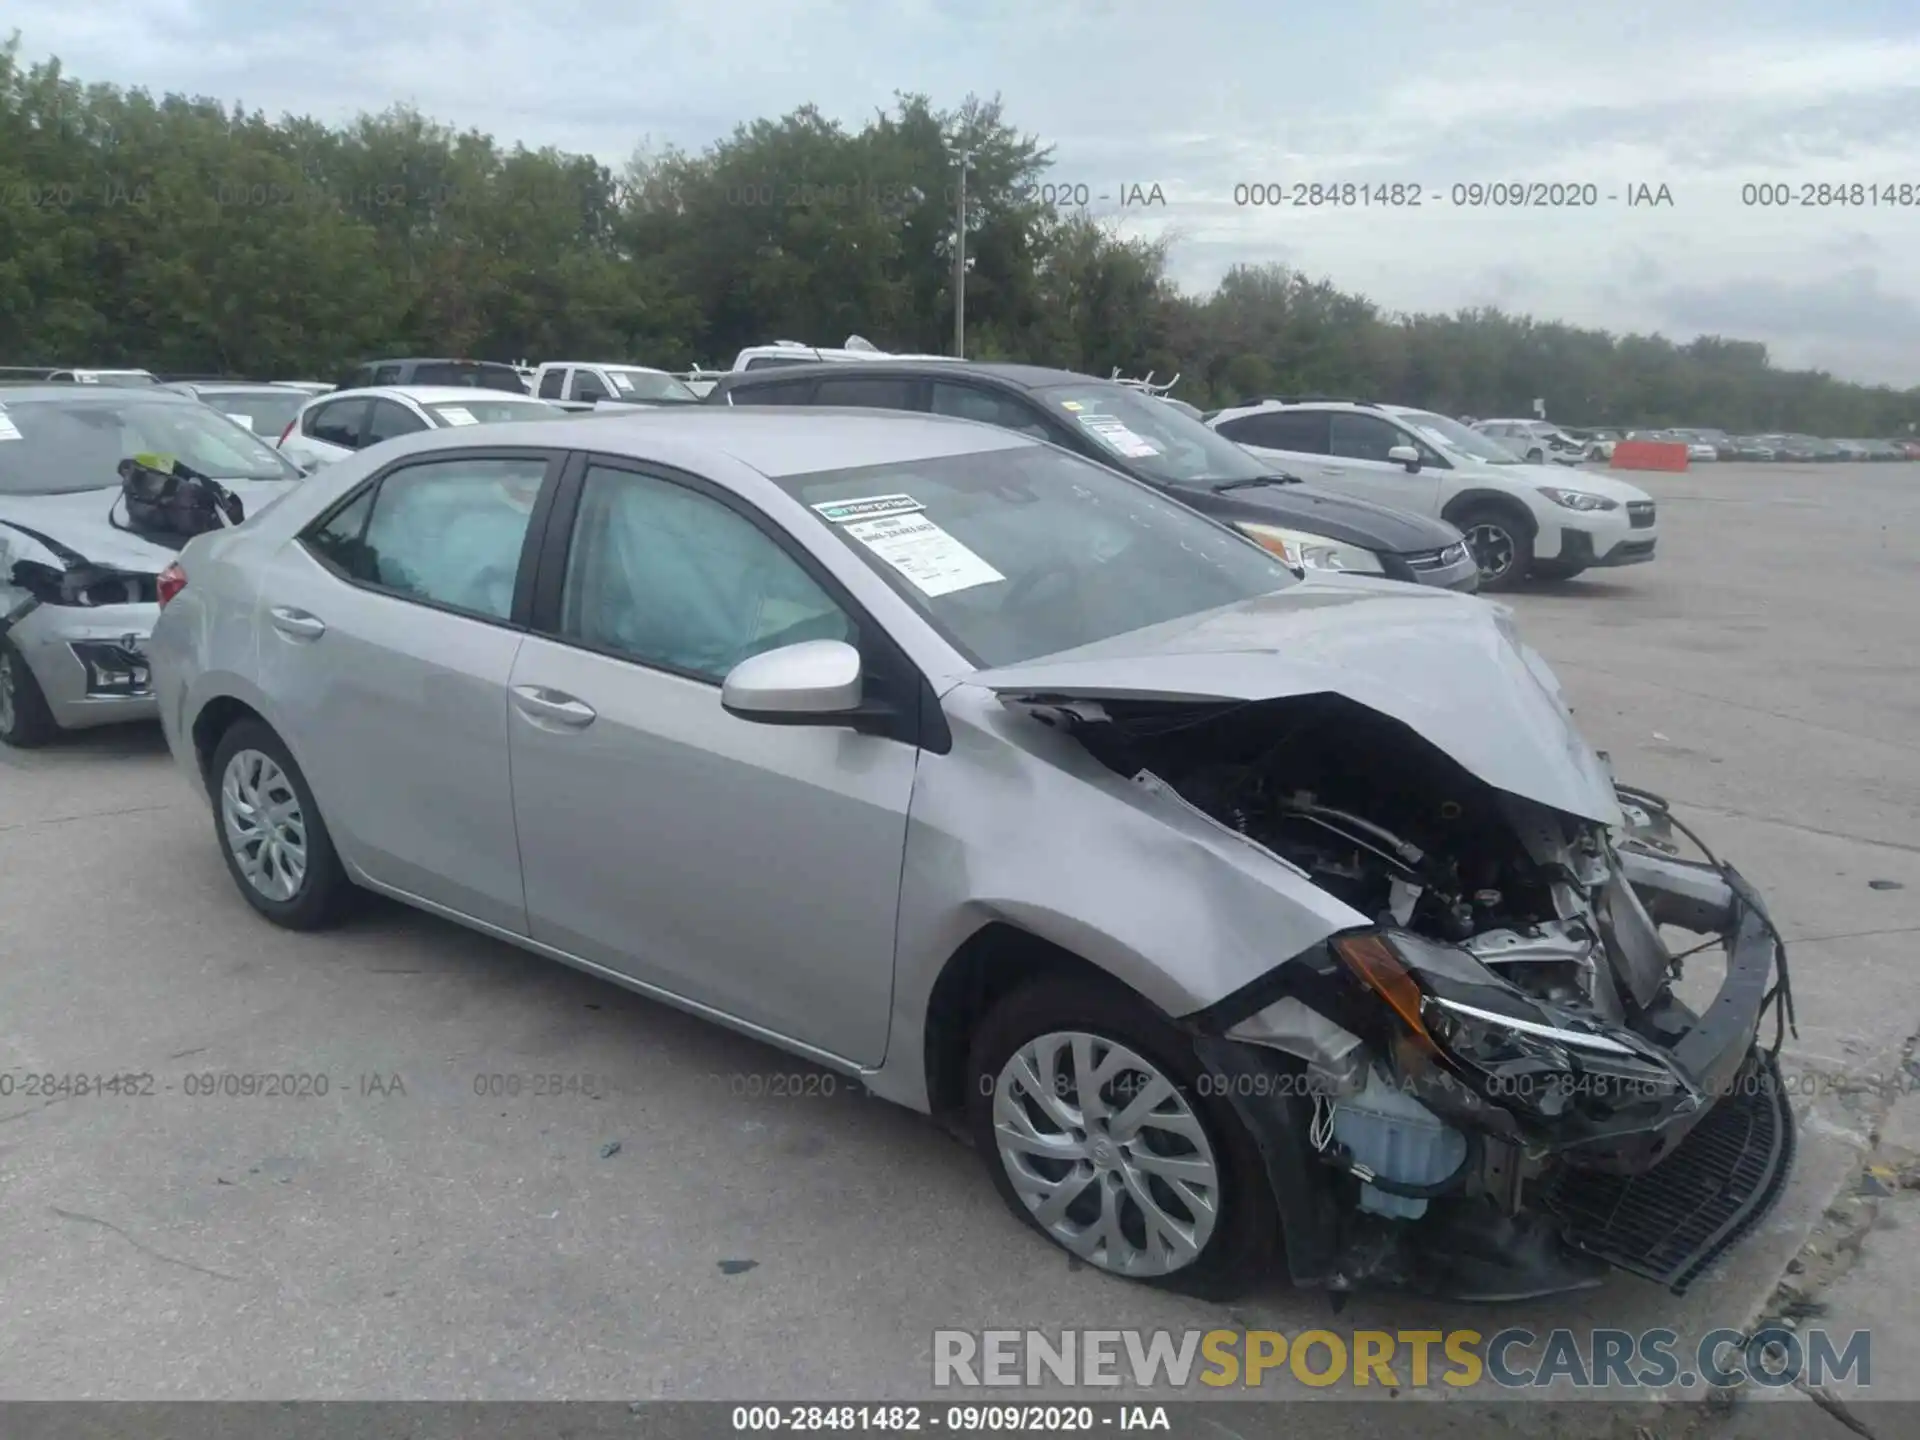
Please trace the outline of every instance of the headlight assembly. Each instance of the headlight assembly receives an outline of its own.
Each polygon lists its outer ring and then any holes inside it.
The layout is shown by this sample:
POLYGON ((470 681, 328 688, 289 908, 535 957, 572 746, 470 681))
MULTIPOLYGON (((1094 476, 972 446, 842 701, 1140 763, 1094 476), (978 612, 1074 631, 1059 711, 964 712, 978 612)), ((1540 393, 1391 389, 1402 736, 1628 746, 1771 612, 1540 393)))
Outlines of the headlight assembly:
POLYGON ((1580 512, 1610 511, 1619 508, 1619 502, 1607 497, 1588 492, 1550 487, 1541 487, 1540 493, 1554 503, 1568 509, 1580 512))
POLYGON ((1250 522, 1236 521, 1234 527, 1296 568, 1332 570, 1356 573, 1384 574, 1384 566, 1374 553, 1364 548, 1305 531, 1250 522))
POLYGON ((1641 1103, 1695 1098, 1691 1088, 1661 1052, 1631 1033, 1614 1026, 1607 1033, 1554 1012, 1511 985, 1467 951, 1402 931, 1356 933, 1336 938, 1331 946, 1350 971, 1395 1014, 1411 1047, 1441 1061, 1484 1098, 1522 1116, 1549 1122, 1573 1108, 1625 1109, 1641 1103))

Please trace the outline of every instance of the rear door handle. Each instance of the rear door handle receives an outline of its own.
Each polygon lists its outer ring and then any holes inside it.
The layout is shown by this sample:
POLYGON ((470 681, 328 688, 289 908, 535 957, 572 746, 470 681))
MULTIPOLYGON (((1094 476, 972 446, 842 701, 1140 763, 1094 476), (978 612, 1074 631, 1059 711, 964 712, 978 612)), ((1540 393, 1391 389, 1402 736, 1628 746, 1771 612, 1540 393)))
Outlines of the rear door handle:
POLYGON ((327 627, 323 621, 307 612, 293 607, 277 606, 270 609, 270 619, 275 628, 291 638, 307 640, 316 639, 324 634, 327 627))
POLYGON ((578 729, 590 725, 596 717, 596 711, 586 703, 563 692, 537 686, 514 686, 512 692, 515 704, 524 714, 534 719, 578 729))

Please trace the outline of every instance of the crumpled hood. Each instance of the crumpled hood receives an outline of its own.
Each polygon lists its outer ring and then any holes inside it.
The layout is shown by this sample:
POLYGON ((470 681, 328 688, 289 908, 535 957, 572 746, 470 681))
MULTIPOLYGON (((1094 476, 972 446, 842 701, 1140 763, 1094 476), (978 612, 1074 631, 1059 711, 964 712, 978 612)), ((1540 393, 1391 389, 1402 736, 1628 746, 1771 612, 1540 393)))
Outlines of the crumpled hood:
MULTIPOLYGON (((93 490, 47 495, 0 495, 0 521, 14 521, 57 541, 100 565, 136 573, 156 574, 178 558, 178 549, 124 531, 109 523, 109 512, 120 500, 119 484, 93 490)), ((249 518, 291 488, 296 482, 235 480, 219 482, 240 498, 249 518)), ((0 525, 0 553, 37 558, 57 564, 57 560, 29 537, 7 525, 0 525)))
POLYGON ((1060 697, 1165 701, 1256 701, 1334 692, 1407 725, 1482 780, 1499 789, 1609 826, 1624 823, 1605 765, 1575 727, 1546 663, 1521 644, 1504 609, 1471 596, 1357 576, 1314 571, 1309 579, 1286 590, 1218 610, 1193 615, 1029 662, 975 673, 966 680, 1008 698, 1060 697))

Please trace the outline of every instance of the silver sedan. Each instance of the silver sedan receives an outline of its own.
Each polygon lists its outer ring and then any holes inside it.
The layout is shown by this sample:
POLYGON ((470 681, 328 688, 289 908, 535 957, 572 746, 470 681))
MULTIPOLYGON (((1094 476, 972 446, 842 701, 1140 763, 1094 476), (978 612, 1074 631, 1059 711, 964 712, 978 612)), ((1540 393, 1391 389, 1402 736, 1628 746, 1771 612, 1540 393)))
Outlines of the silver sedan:
POLYGON ((1682 1288, 1779 1193, 1791 1152, 1791 1119, 1755 1033, 1785 967, 1760 899, 1730 866, 1680 858, 1661 801, 1620 789, 1574 727, 1551 674, 1495 605, 1447 591, 1331 572, 1307 573, 1137 481, 1014 432, 932 415, 693 409, 417 434, 339 462, 242 526, 190 542, 167 574, 151 652, 163 726, 244 899, 278 925, 315 929, 375 890, 859 1076, 880 1097, 965 1120, 1010 1210, 1055 1245, 1114 1274, 1218 1296, 1255 1283, 1275 1263, 1303 1284, 1405 1283, 1481 1299, 1586 1287, 1611 1263, 1682 1288), (1672 993, 1662 922, 1718 938, 1728 970, 1718 1002, 1696 1015, 1672 993))

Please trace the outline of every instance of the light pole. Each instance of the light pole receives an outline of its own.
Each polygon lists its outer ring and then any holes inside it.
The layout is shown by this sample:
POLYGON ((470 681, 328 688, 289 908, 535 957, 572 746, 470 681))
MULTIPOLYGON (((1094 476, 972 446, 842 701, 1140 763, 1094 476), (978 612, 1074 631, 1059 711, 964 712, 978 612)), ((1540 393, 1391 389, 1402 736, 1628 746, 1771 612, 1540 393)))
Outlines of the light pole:
POLYGON ((966 276, 967 174, 974 152, 966 148, 951 151, 959 163, 959 178, 955 219, 956 231, 954 254, 954 354, 956 358, 965 359, 965 286, 966 276))

